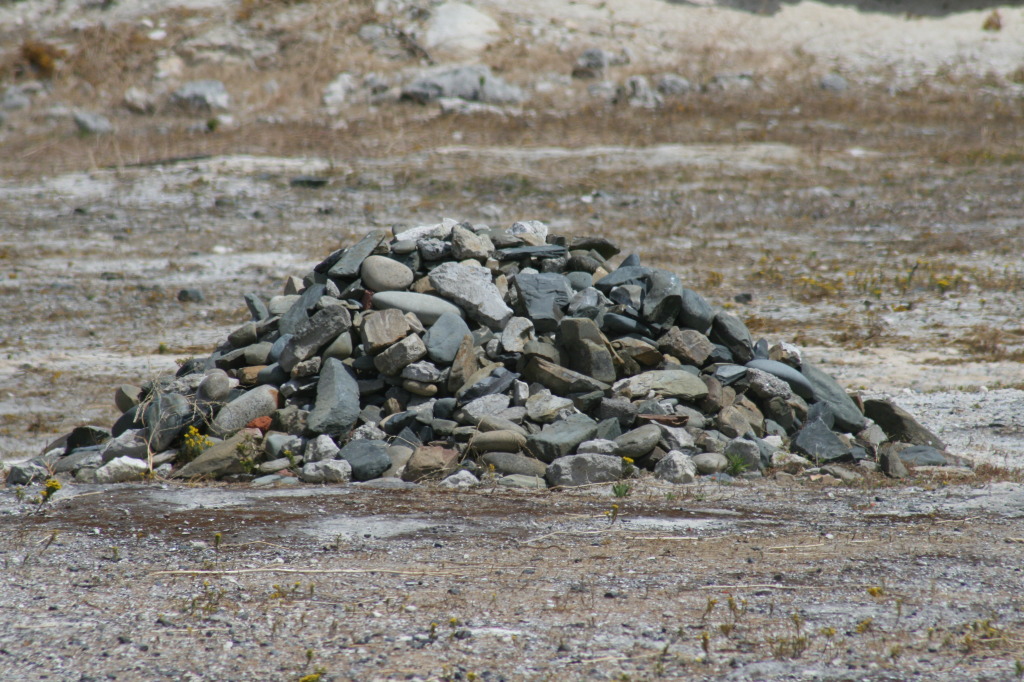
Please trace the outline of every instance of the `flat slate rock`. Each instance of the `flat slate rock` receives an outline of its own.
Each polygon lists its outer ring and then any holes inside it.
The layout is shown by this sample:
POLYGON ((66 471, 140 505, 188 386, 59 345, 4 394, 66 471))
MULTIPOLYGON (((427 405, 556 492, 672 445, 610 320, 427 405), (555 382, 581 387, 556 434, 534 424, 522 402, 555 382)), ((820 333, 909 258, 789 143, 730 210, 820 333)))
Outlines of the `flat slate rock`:
POLYGON ((913 445, 898 450, 898 455, 904 464, 915 466, 945 466, 949 463, 945 455, 939 450, 934 447, 927 445, 913 445))
POLYGON ((864 427, 864 418, 856 404, 834 378, 814 365, 805 361, 802 366, 801 371, 812 387, 816 401, 824 401, 828 403, 834 414, 836 427, 848 433, 857 433, 864 427))
POLYGON ((328 273, 331 277, 342 278, 355 278, 359 273, 364 260, 371 255, 387 235, 384 231, 376 230, 371 232, 353 246, 345 250, 336 263, 330 267, 328 273))
POLYGON ((448 365, 453 362, 464 337, 471 334, 470 329, 460 314, 448 312, 436 319, 427 331, 423 339, 430 360, 439 364, 448 365))
POLYGON ((464 317, 462 310, 456 305, 439 297, 421 293, 398 291, 376 292, 372 297, 372 303, 377 309, 395 308, 405 312, 412 312, 425 326, 433 325, 442 315, 452 314, 461 318, 464 317))
POLYGON ((551 245, 545 245, 543 246, 526 246, 498 249, 495 253, 496 258, 501 261, 512 260, 524 260, 529 258, 544 259, 557 258, 566 256, 567 250, 565 246, 551 245))
POLYGON ((798 370, 784 363, 768 359, 756 358, 746 363, 747 367, 764 371, 787 382, 794 393, 805 400, 814 401, 814 390, 810 381, 798 370))
POLYGON ((804 426, 792 439, 791 446, 794 452, 808 457, 817 464, 821 464, 848 459, 852 456, 852 450, 823 422, 819 419, 815 419, 804 426))
POLYGON ((876 423, 890 440, 921 445, 927 445, 940 450, 944 449, 945 445, 938 436, 918 422, 905 410, 888 400, 882 399, 870 399, 864 401, 865 415, 876 423))
POLYGON ((317 389, 314 407, 307 417, 307 427, 315 433, 331 435, 341 435, 347 433, 355 423, 360 413, 359 388, 356 380, 348 368, 335 358, 329 358, 323 362, 317 389))
POLYGON ((346 444, 338 453, 338 457, 348 462, 351 467, 351 475, 353 481, 368 481, 379 477, 392 466, 392 462, 388 452, 388 445, 385 441, 373 440, 353 440, 346 444))
POLYGON ((579 419, 567 420, 554 423, 539 432, 528 437, 527 442, 527 450, 542 462, 549 463, 556 459, 567 455, 574 451, 581 443, 594 438, 598 430, 598 425, 587 417, 579 419))

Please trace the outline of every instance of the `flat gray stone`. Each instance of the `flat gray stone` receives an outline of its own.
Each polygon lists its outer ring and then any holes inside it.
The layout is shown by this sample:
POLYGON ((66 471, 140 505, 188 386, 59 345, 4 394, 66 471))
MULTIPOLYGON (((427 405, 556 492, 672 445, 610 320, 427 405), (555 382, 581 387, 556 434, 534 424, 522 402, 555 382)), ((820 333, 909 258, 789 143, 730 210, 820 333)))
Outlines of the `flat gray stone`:
POLYGON ((540 424, 550 423, 557 420, 567 410, 571 411, 573 407, 573 400, 554 395, 549 390, 544 390, 526 399, 525 406, 528 417, 533 421, 540 424))
POLYGON ((373 361, 376 368, 385 375, 392 376, 398 375, 406 366, 423 358, 427 353, 426 347, 420 337, 416 334, 412 334, 393 344, 384 351, 376 356, 373 361))
POLYGON ((237 433, 225 440, 214 444, 197 457, 172 473, 173 478, 191 478, 199 476, 210 476, 217 477, 228 474, 242 473, 244 469, 241 463, 242 455, 238 446, 254 435, 247 430, 237 433))
POLYGON ((429 273, 430 284, 444 297, 453 301, 463 309, 467 316, 495 330, 501 330, 513 315, 513 311, 505 304, 500 293, 491 278, 490 272, 487 268, 450 262, 440 265, 429 273))
POLYGON ((536 338, 534 331, 534 324, 530 319, 523 317, 511 317, 502 332, 500 338, 501 347, 507 352, 514 353, 520 353, 524 351, 526 344, 536 338))
POLYGON ((617 455, 634 459, 640 458, 652 451, 658 444, 661 439, 661 429, 655 424, 648 424, 629 431, 614 439, 617 455))
POLYGON ((365 287, 374 292, 405 290, 414 282, 414 273, 408 266, 392 258, 381 255, 370 255, 362 263, 360 269, 360 276, 365 287))
POLYGON ((298 477, 303 481, 309 483, 344 483, 350 481, 352 477, 352 467, 347 460, 331 460, 307 462, 298 473, 298 477))
POLYGON ((142 422, 147 426, 147 439, 153 451, 158 452, 167 449, 193 419, 194 413, 191 403, 182 395, 175 393, 158 393, 154 393, 144 410, 142 422))
POLYGON ((412 330, 408 320, 402 311, 395 309, 385 309, 364 315, 360 331, 364 352, 374 355, 384 351, 410 334, 412 330))
POLYGON ((741 365, 754 359, 753 346, 753 341, 749 331, 744 323, 736 316, 721 309, 713 318, 710 340, 726 347, 732 354, 735 361, 741 365))
POLYGON ((480 485, 480 480, 470 472, 466 470, 462 470, 440 481, 438 485, 441 487, 456 489, 466 489, 478 486, 480 485))
POLYGON ((804 362, 800 371, 812 386, 816 401, 825 401, 832 410, 834 416, 836 428, 848 433, 856 433, 863 429, 865 419, 856 404, 839 384, 827 373, 810 363, 804 362))
POLYGON ((876 423, 890 440, 920 445, 927 445, 940 450, 946 447, 938 436, 923 426, 910 414, 889 400, 881 399, 869 399, 864 402, 865 415, 876 423))
POLYGON ((786 382, 795 393, 805 400, 814 400, 814 389, 810 381, 798 370, 784 363, 769 359, 755 359, 746 363, 746 367, 766 372, 786 382))
POLYGON ((821 464, 843 459, 849 458, 852 452, 848 446, 818 418, 806 424, 793 438, 791 442, 791 447, 794 452, 806 456, 816 463, 821 464))
POLYGON ((450 238, 453 257, 457 260, 473 259, 482 261, 486 260, 494 249, 493 245, 487 237, 478 235, 472 231, 458 225, 453 228, 450 238))
POLYGON ((406 312, 412 312, 426 327, 435 324, 442 315, 451 314, 461 318, 464 317, 461 309, 452 303, 436 296, 411 292, 387 291, 375 293, 371 300, 375 308, 382 309, 394 308, 406 312))
POLYGON ((363 263, 384 239, 386 235, 384 231, 377 230, 369 233, 353 246, 346 249, 337 262, 332 265, 328 272, 330 277, 350 279, 357 277, 363 263))
POLYGON ((526 447, 526 437, 523 433, 512 430, 493 430, 495 431, 479 432, 471 439, 469 444, 472 450, 479 453, 500 452, 518 452, 526 447))
POLYGON ((528 380, 540 383, 557 395, 566 395, 574 393, 585 393, 595 391, 605 392, 609 389, 609 385, 581 373, 571 370, 537 356, 533 356, 529 361, 524 373, 528 380))
POLYGON ((435 320, 427 331, 423 339, 426 346, 430 360, 439 364, 448 365, 453 362, 464 337, 472 333, 460 313, 445 313, 435 320))
POLYGON ((537 331, 543 333, 554 331, 558 326, 573 295, 572 289, 568 281, 563 275, 556 273, 520 273, 514 279, 514 285, 519 297, 519 304, 527 317, 532 321, 537 331))
POLYGON ((608 483, 620 480, 623 474, 623 462, 621 457, 598 454, 581 454, 561 457, 554 459, 547 468, 546 479, 550 487, 559 486, 572 487, 600 483, 608 483))
POLYGON ((96 469, 94 481, 98 484, 106 484, 142 480, 148 472, 148 465, 146 461, 130 457, 118 457, 96 469))
POLYGON ((661 352, 670 354, 684 363, 698 367, 703 367, 715 347, 706 336, 696 330, 673 327, 658 340, 658 348, 661 352))
POLYGON ((944 455, 940 450, 928 445, 913 445, 900 449, 898 452, 899 457, 905 464, 917 467, 920 466, 945 466, 949 463, 944 455))
POLYGON ((308 442, 303 454, 304 458, 307 462, 315 462, 339 458, 338 457, 340 449, 329 435, 322 434, 308 442))
POLYGON ((495 472, 502 475, 510 475, 517 474, 543 478, 546 472, 547 465, 537 459, 519 452, 497 451, 484 454, 480 459, 485 468, 493 467, 495 472))
POLYGON ((504 487, 521 489, 540 490, 547 489, 547 485, 544 478, 536 476, 517 474, 511 474, 498 479, 495 484, 504 487))
POLYGON ((676 398, 687 401, 697 400, 707 395, 708 389, 704 382, 696 375, 683 370, 653 370, 615 382, 612 388, 615 394, 629 398, 644 398, 652 391, 657 395, 663 397, 676 398))
POLYGON ((278 362, 286 372, 290 372, 298 363, 311 359, 319 349, 335 339, 338 335, 347 331, 351 326, 351 316, 346 308, 339 306, 330 306, 319 311, 297 326, 292 336, 281 353, 278 362))
POLYGON ((728 459, 724 454, 711 452, 696 454, 691 458, 695 466, 698 473, 702 475, 708 475, 723 472, 728 468, 729 463, 728 459))
POLYGON ((682 307, 676 321, 682 326, 705 334, 710 330, 715 313, 711 305, 699 294, 690 289, 683 287, 681 295, 682 307))
POLYGON ((742 438, 735 438, 726 445, 724 453, 725 458, 731 463, 736 460, 747 472, 758 472, 762 467, 760 449, 755 442, 742 438))
POLYGON ((556 459, 570 454, 582 443, 595 437, 597 433, 597 424, 588 418, 581 416, 577 416, 569 420, 559 421, 528 437, 527 442, 527 450, 538 459, 548 464, 556 459))
POLYGON ((349 369, 335 358, 329 358, 323 362, 313 410, 307 416, 307 427, 311 432, 336 436, 346 434, 355 423, 360 412, 359 389, 356 380, 349 369))

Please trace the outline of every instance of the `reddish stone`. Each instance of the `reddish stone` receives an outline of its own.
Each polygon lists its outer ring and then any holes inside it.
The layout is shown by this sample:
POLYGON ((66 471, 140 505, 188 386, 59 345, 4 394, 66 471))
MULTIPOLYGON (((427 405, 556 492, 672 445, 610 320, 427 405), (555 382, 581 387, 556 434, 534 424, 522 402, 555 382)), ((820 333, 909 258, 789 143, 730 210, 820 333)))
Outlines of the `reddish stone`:
POLYGON ((246 426, 248 428, 256 428, 265 434, 270 429, 272 422, 271 416, 261 416, 250 421, 246 426))

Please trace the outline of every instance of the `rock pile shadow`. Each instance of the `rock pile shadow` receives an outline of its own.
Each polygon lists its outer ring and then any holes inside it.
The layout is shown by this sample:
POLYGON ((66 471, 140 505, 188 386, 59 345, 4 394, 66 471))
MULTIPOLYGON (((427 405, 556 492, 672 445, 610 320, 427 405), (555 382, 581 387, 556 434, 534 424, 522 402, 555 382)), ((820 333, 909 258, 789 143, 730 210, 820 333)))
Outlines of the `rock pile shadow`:
POLYGON ((820 474, 851 482, 874 470, 899 478, 911 467, 962 465, 935 436, 892 402, 851 397, 831 376, 802 357, 796 345, 754 340, 741 318, 708 302, 671 271, 644 266, 634 254, 611 265, 621 250, 605 238, 555 236, 542 221, 523 221, 503 230, 446 220, 439 224, 370 233, 358 243, 334 252, 303 278, 289 277, 282 294, 266 299, 255 292, 244 295, 251 317, 208 357, 184 360, 176 375, 117 389, 115 399, 123 414, 110 429, 82 426, 48 446, 40 456, 10 468, 7 485, 25 485, 55 474, 90 484, 134 480, 151 475, 182 479, 217 478, 267 485, 383 481, 394 486, 440 479, 445 486, 466 487, 482 482, 525 488, 619 483, 646 472, 680 485, 700 478, 758 477, 768 470, 820 474))

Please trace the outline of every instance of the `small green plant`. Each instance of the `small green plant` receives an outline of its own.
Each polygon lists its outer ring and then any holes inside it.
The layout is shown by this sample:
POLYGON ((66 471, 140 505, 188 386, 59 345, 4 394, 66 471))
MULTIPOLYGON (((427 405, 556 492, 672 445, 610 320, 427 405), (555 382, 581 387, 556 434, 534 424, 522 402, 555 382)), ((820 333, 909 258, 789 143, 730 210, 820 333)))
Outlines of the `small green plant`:
POLYGON ((629 483, 624 482, 620 482, 612 485, 612 489, 613 495, 617 498, 623 498, 628 496, 631 492, 631 487, 629 483))
POLYGON ((748 467, 746 460, 741 455, 735 454, 728 454, 726 455, 728 463, 725 472, 731 476, 738 476, 747 471, 748 467))
POLYGON ((182 443, 179 455, 186 461, 192 461, 213 444, 212 440, 199 432, 194 425, 187 428, 182 439, 182 443))

